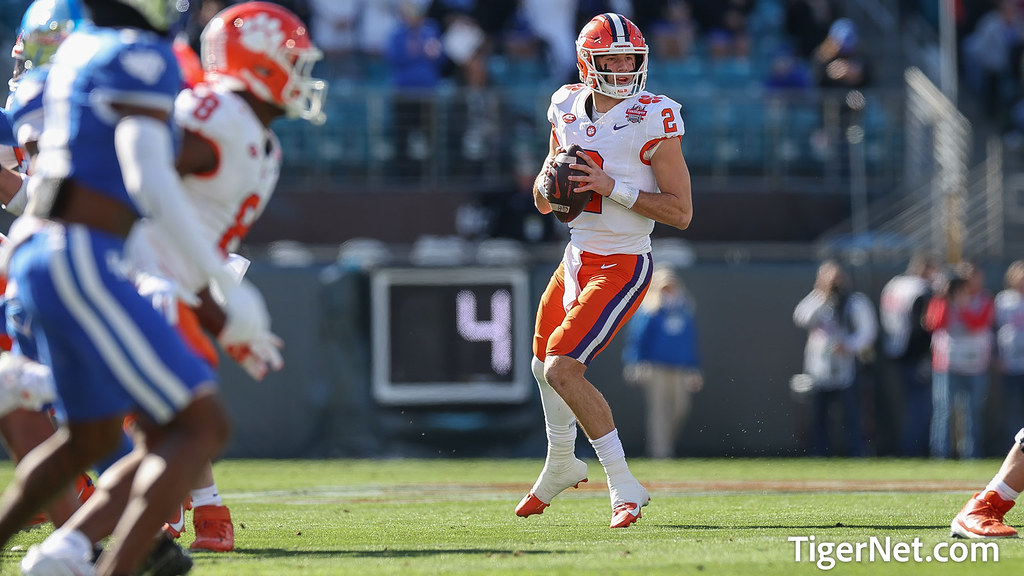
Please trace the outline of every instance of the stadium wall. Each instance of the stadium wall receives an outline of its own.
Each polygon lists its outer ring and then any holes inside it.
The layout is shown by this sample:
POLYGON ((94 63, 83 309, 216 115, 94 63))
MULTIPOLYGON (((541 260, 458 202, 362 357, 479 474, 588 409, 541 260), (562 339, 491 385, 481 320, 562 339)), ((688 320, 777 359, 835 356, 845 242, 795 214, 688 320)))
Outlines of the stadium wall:
MULTIPOLYGON (((335 264, 285 268, 255 262, 248 275, 266 295, 277 333, 286 341, 285 370, 254 383, 228 359, 221 364, 223 390, 236 427, 226 457, 376 457, 543 456, 545 445, 541 408, 534 386, 527 402, 494 406, 381 406, 371 393, 370 284, 367 273, 335 264)), ((788 377, 800 371, 805 334, 792 324, 791 311, 813 282, 817 262, 697 263, 682 274, 696 301, 707 387, 695 397, 694 411, 680 439, 680 453, 692 456, 790 456, 804 454, 809 408, 789 394, 788 377)), ((643 403, 636 390, 621 381, 620 338, 592 363, 588 376, 611 402, 627 452, 639 455, 643 449, 643 403)), ((872 365, 864 394, 872 452, 882 455, 894 453, 900 418, 900 395, 885 362, 872 365)), ((854 268, 856 287, 876 299, 883 283, 900 269, 895 264, 854 268)), ((1006 439, 998 416, 999 390, 997 377, 988 398, 992 413, 985 446, 1001 449, 1006 439)), ((529 267, 531 308, 535 304, 551 270, 550 264, 529 267)), ((990 286, 998 286, 1004 266, 997 263, 988 268, 990 286)), ((590 449, 581 436, 581 454, 590 449)))

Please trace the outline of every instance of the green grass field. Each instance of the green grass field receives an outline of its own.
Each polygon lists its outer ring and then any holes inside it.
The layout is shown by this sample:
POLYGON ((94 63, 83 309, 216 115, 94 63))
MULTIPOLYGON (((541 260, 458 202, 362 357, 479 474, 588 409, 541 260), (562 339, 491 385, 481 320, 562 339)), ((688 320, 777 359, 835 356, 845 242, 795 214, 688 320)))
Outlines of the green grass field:
MULTIPOLYGON (((796 562, 794 537, 814 537, 814 542, 869 546, 872 538, 908 549, 918 538, 921 558, 931 555, 936 544, 963 543, 948 538, 948 523, 969 495, 984 485, 998 467, 998 461, 955 462, 879 460, 732 459, 659 461, 632 459, 630 468, 651 490, 652 500, 637 525, 620 531, 607 528, 610 508, 602 470, 596 461, 590 461, 591 481, 581 489, 564 492, 542 516, 520 519, 511 510, 532 484, 543 462, 539 460, 427 460, 221 461, 214 467, 221 491, 234 516, 237 551, 228 554, 196 553, 193 575, 206 576, 381 574, 642 574, 646 575, 897 574, 1019 574, 1024 572, 1024 539, 998 541, 998 563, 990 549, 987 562, 947 562, 882 561, 878 548, 873 563, 864 549, 861 562, 838 563, 828 572, 807 559, 809 544, 802 544, 802 562, 796 562)), ((21 534, 9 543, 0 563, 0 573, 14 574, 26 547, 45 538, 48 527, 21 534)), ((11 478, 11 465, 0 466, 0 483, 11 478)), ((962 547, 942 549, 944 557, 970 551, 962 547)), ((1010 524, 1024 524, 1016 509, 1007 516, 1010 524)), ((182 544, 190 544, 192 533, 183 536, 182 544)))

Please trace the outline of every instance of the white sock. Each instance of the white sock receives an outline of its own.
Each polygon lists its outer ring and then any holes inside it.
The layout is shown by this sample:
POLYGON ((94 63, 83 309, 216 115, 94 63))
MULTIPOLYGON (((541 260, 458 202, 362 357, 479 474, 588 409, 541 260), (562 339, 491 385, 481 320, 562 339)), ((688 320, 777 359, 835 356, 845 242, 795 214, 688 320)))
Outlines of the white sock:
POLYGON ((531 367, 539 386, 545 419, 548 444, 547 462, 562 463, 568 463, 574 455, 577 433, 576 419, 574 414, 562 398, 546 381, 543 375, 543 363, 534 356, 531 367))
POLYGON ((52 555, 66 557, 81 557, 88 560, 92 560, 93 550, 92 542, 80 531, 62 528, 58 528, 39 546, 43 552, 52 555))
POLYGON ((220 506, 222 505, 222 500, 218 492, 218 489, 216 483, 204 488, 192 490, 191 493, 193 507, 205 506, 209 505, 220 506))
POLYGON ((546 463, 552 463, 556 464, 563 463, 567 464, 574 459, 575 449, 575 443, 577 435, 577 428, 575 422, 564 426, 558 426, 548 423, 546 427, 546 433, 548 441, 546 463))
POLYGON ((1015 501, 1020 496, 1020 492, 1014 490, 1010 487, 999 477, 994 477, 986 487, 983 493, 990 491, 995 491, 1004 501, 1015 501))
POLYGON ((609 486, 621 482, 631 481, 633 478, 626 462, 623 448, 617 433, 617 428, 613 430, 601 438, 590 440, 596 454, 606 473, 609 486))

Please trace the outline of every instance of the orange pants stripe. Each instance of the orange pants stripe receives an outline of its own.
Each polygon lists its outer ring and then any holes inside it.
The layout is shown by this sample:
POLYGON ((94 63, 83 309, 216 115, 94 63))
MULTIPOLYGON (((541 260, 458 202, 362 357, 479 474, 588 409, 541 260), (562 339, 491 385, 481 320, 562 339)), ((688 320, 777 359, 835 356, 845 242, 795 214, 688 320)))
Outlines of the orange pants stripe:
POLYGON ((533 348, 534 355, 542 361, 548 356, 569 356, 587 365, 607 346, 618 331, 634 313, 646 293, 651 277, 653 263, 651 254, 631 255, 619 254, 604 256, 583 252, 577 278, 580 292, 567 311, 564 305, 566 262, 562 262, 553 274, 540 300, 536 321, 533 348))

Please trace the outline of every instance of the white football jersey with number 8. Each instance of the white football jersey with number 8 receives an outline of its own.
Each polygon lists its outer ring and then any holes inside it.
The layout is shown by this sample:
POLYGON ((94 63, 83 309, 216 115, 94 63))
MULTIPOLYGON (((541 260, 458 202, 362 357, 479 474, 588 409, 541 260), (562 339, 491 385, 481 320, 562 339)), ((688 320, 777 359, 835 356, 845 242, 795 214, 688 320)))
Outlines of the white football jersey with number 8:
MULTIPOLYGON (((666 139, 683 136, 684 130, 679 104, 671 99, 644 91, 620 102, 608 112, 595 121, 588 116, 585 104, 590 97, 590 90, 581 84, 565 85, 553 94, 548 112, 548 118, 559 146, 566 147, 573 143, 580 145, 614 180, 636 187, 645 192, 659 192, 651 164, 651 157, 659 144, 666 139)), ((650 251, 650 236, 655 222, 609 199, 593 192, 592 198, 583 213, 569 223, 572 244, 583 251, 599 254, 641 254, 650 251)))
MULTIPOLYGON (((175 103, 175 121, 177 125, 206 139, 218 153, 218 168, 208 173, 192 174, 182 177, 185 189, 194 205, 204 236, 224 253, 233 252, 264 209, 277 184, 282 156, 279 141, 271 130, 265 128, 245 101, 236 94, 217 86, 200 84, 194 88, 181 91, 175 103)), ((160 230, 144 221, 139 227, 151 250, 156 251, 160 274, 176 281, 186 290, 193 292, 205 286, 206 280, 192 264, 184 259, 159 238, 160 230)))

